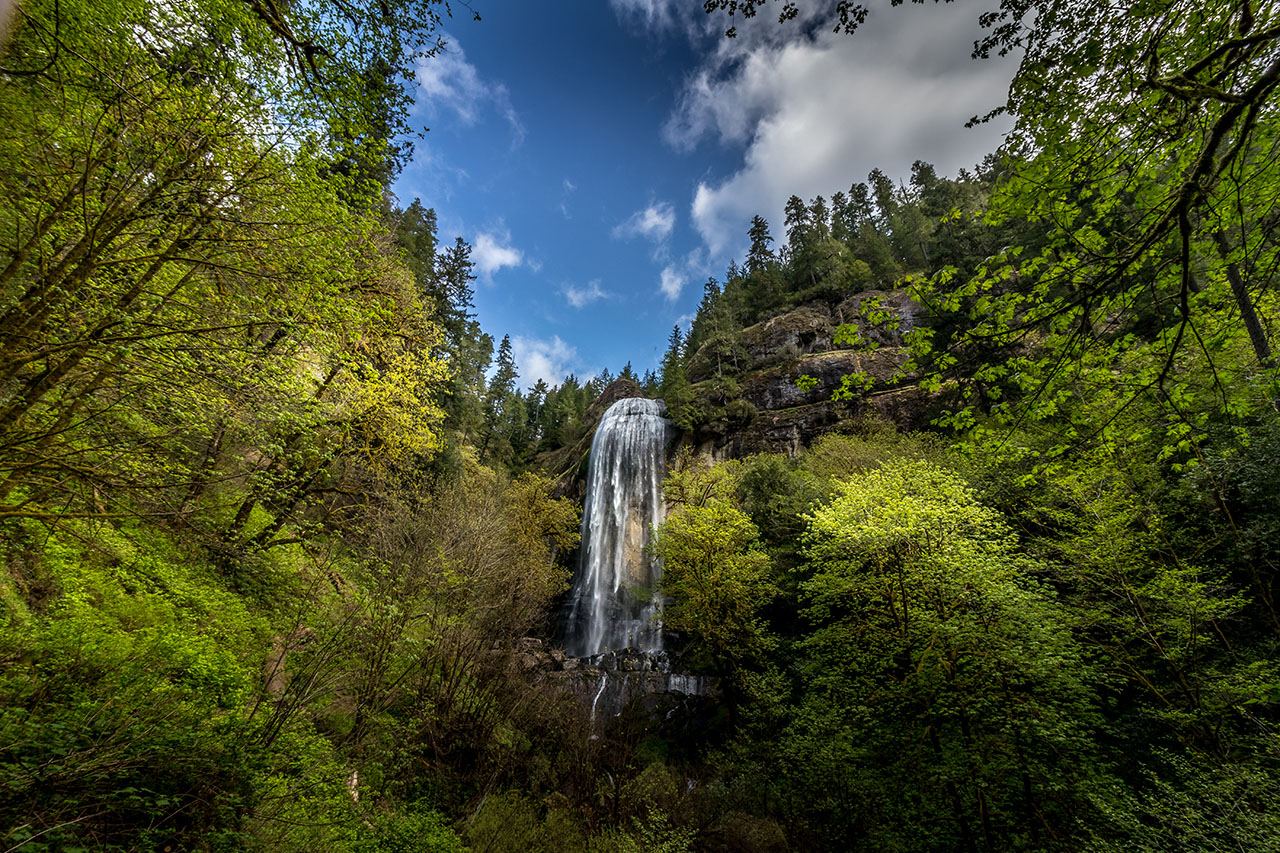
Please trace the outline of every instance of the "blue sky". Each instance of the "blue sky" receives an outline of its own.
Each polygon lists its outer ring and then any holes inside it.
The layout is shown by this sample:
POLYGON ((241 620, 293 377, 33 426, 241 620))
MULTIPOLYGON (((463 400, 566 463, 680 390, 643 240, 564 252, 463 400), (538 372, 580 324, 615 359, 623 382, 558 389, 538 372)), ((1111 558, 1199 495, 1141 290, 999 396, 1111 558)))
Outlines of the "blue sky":
POLYGON ((926 159, 946 175, 971 166, 1000 143, 1001 125, 965 130, 966 119, 1002 103, 1014 62, 969 60, 984 0, 894 8, 883 0, 860 31, 849 37, 798 22, 782 26, 764 14, 724 39, 725 19, 703 15, 700 0, 471 0, 482 21, 460 16, 448 24, 449 49, 419 65, 415 123, 429 128, 394 188, 403 205, 417 197, 438 212, 442 245, 459 235, 472 244, 478 267, 476 305, 481 325, 496 338, 511 334, 523 386, 542 378, 554 385, 570 370, 583 378, 631 362, 638 373, 657 366, 673 323, 688 324, 709 274, 721 279, 730 259, 742 257, 749 218, 760 212, 782 236, 782 205, 792 193, 808 198, 846 188, 877 166, 893 177, 905 177, 913 160, 926 159))

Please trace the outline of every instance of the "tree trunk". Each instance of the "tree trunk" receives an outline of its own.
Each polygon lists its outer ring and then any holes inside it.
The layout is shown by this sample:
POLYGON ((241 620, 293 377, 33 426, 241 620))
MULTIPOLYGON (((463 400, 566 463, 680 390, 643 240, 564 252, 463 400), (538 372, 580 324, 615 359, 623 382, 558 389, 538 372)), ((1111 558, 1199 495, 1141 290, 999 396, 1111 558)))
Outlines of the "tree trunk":
POLYGON ((1224 233, 1220 230, 1214 233, 1214 240, 1222 259, 1226 264, 1226 274, 1235 300, 1259 362, 1263 367, 1270 369, 1277 365, 1264 329, 1258 316, 1238 264, 1228 260, 1231 248, 1224 233))

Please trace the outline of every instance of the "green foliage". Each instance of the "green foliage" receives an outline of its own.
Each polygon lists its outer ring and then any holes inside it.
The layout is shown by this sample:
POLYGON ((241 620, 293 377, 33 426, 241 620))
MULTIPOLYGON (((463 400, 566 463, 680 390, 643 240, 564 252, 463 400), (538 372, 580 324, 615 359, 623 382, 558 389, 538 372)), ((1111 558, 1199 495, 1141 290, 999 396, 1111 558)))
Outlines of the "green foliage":
POLYGON ((981 837, 986 845, 1037 847, 1040 832, 1066 833, 1085 807, 1084 784, 1097 770, 1087 745, 1099 720, 1094 709, 1095 675, 1071 633, 1072 618, 1033 577, 1044 569, 1018 554, 1014 537, 998 512, 983 506, 956 476, 926 462, 890 462, 842 485, 832 503, 813 512, 805 540, 809 565, 802 588, 803 615, 813 627, 802 643, 809 688, 785 748, 789 761, 808 768, 807 792, 814 812, 839 815, 842 801, 857 804, 858 830, 880 848, 955 849, 981 837), (908 801, 918 816, 908 830, 897 808, 908 801), (876 779, 865 775, 870 766, 887 772, 876 779))
POLYGON ((585 834, 573 815, 564 809, 549 809, 544 814, 524 795, 519 792, 511 791, 487 797, 469 822, 466 835, 473 850, 484 850, 496 853, 522 853, 527 850, 536 853, 557 853, 564 850, 586 850, 587 846, 585 834))
POLYGON ((892 461, 912 459, 925 460, 954 469, 962 460, 949 452, 943 441, 934 434, 901 432, 889 422, 867 419, 859 422, 855 434, 828 434, 817 439, 797 462, 802 468, 820 480, 832 485, 866 473, 892 461))
POLYGON ((673 604, 664 610, 664 622, 676 630, 689 633, 710 656, 716 667, 732 675, 747 661, 753 660, 768 647, 768 639, 755 612, 772 597, 767 555, 754 547, 758 532, 747 516, 717 500, 704 506, 682 506, 673 511, 661 527, 654 548, 664 565, 662 591, 673 598, 673 604))
POLYGON ((1236 765, 1224 766, 1165 753, 1157 756, 1159 766, 1145 768, 1145 788, 1120 792, 1117 802, 1105 804, 1105 815, 1111 823, 1091 837, 1089 846, 1100 851, 1194 851, 1218 849, 1261 850, 1273 846, 1280 833, 1277 819, 1280 796, 1274 772, 1264 768, 1236 765))
MULTIPOLYGON (((253 797, 256 770, 264 759, 245 705, 256 689, 255 645, 261 642, 265 621, 247 610, 243 599, 226 591, 209 565, 192 560, 156 531, 75 524, 46 542, 37 566, 43 593, 9 597, 0 632, 0 737, 1 837, 12 843, 30 839, 23 849, 64 849, 78 844, 111 849, 163 848, 167 843, 191 849, 229 849, 237 844, 237 814, 253 797)), ((16 555, 6 548, 10 564, 16 555)))
POLYGON ((363 828, 356 833, 351 849, 353 853, 467 853, 468 849, 442 816, 436 811, 405 811, 374 817, 371 829, 363 828))
MULTIPOLYGON (((291 74, 258 76, 286 55, 249 4, 213 1, 180 8, 139 2, 113 4, 37 3, 24 8, 9 60, 35 68, 55 29, 61 46, 42 73, 5 76, 0 116, 8 134, 0 168, 14 179, 0 186, 7 264, 0 276, 0 432, 7 450, 0 464, 0 517, 113 517, 142 512, 221 528, 204 532, 229 554, 264 547, 315 503, 318 492, 369 470, 386 470, 438 450, 440 410, 433 399, 447 368, 433 352, 441 331, 423 315, 422 295, 390 249, 389 236, 370 212, 350 206, 351 178, 333 173, 317 105, 293 91, 291 74), (213 504, 214 483, 247 482, 252 486, 227 517, 213 504)), ((316 39, 334 38, 328 11, 298 9, 316 39)))
POLYGON ((664 610, 664 624, 689 637, 688 661, 698 662, 720 676, 731 710, 746 697, 762 696, 767 687, 767 657, 776 642, 759 612, 779 593, 772 579, 771 561, 758 542, 759 531, 748 516, 734 506, 734 495, 741 472, 734 466, 721 466, 707 470, 687 456, 663 485, 670 511, 657 530, 651 547, 663 563, 662 592, 672 600, 664 610))
MULTIPOLYGON (((755 216, 744 266, 708 283, 688 336, 673 330, 660 374, 642 377, 684 430, 733 431, 756 415, 741 394, 753 367, 744 328, 804 302, 842 322, 835 343, 873 351, 906 340, 908 373, 945 399, 965 452, 873 422, 817 441, 796 460, 768 454, 709 467, 682 458, 664 485, 670 511, 652 546, 665 564, 666 624, 685 638, 685 664, 720 676, 718 692, 675 731, 634 717, 599 732, 549 675, 555 658, 530 653, 568 579, 562 558, 577 546, 577 509, 543 475, 521 474, 533 451, 577 444, 610 374, 519 392, 509 339, 497 348, 474 320, 471 247, 439 244, 435 214, 416 201, 398 211, 383 189, 406 156, 407 83, 416 59, 432 52, 447 3, 411 0, 372 4, 32 0, 15 11, 0 96, 0 449, 0 843, 18 850, 467 850, 687 850, 1276 849, 1276 711, 1280 695, 1274 358, 1267 328, 1275 312, 1276 8, 1176 0, 1138 6, 1001 0, 979 54, 1016 46, 1023 58, 1007 105, 1018 121, 1005 153, 951 179, 917 161, 906 185, 877 170, 842 193, 788 201, 783 243, 755 216), (885 297, 862 290, 906 285, 921 311, 898 325, 885 297)), ((872 377, 855 374, 837 395, 861 400, 872 377)), ((849 30, 862 13, 839 3, 834 21, 849 30)), ((707 7, 752 12, 763 3, 727 0, 707 7)))
POLYGON ((616 829, 605 833, 593 841, 589 849, 594 853, 651 853, 690 853, 697 838, 697 830, 687 827, 672 826, 667 816, 660 812, 654 812, 646 819, 635 818, 629 830, 616 829))

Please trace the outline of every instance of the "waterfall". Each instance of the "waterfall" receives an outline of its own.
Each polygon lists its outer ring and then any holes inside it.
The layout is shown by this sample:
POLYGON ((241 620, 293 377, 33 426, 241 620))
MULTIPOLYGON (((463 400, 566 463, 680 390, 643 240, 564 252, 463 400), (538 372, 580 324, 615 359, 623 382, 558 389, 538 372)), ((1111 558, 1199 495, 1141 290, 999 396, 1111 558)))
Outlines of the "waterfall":
POLYGON ((583 519, 581 559, 568 607, 567 652, 578 657, 593 656, 609 650, 634 649, 645 652, 657 652, 662 648, 659 587, 661 565, 645 551, 651 528, 663 519, 661 484, 666 468, 666 448, 672 430, 661 402, 639 398, 625 398, 611 405, 599 423, 591 448, 583 519))

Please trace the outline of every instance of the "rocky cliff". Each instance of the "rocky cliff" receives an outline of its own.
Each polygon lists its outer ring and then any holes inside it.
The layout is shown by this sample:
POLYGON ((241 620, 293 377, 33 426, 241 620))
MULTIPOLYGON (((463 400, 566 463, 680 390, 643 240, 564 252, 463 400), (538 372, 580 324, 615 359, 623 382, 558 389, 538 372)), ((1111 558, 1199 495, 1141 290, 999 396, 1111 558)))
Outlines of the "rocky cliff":
MULTIPOLYGON (((937 413, 937 397, 897 377, 909 354, 903 339, 910 330, 929 323, 929 314, 903 290, 863 291, 834 306, 821 302, 802 305, 743 330, 748 363, 736 381, 740 399, 751 405, 732 409, 732 416, 711 420, 683 437, 683 443, 716 459, 739 457, 760 452, 781 452, 793 455, 824 433, 852 426, 867 415, 889 420, 906 429, 923 428, 937 413), (838 329, 845 324, 854 328, 860 340, 857 345, 836 343, 838 329), (847 387, 840 400, 832 399, 850 374, 860 374, 866 380, 847 387)), ((695 394, 717 394, 708 359, 693 358, 695 394)))

